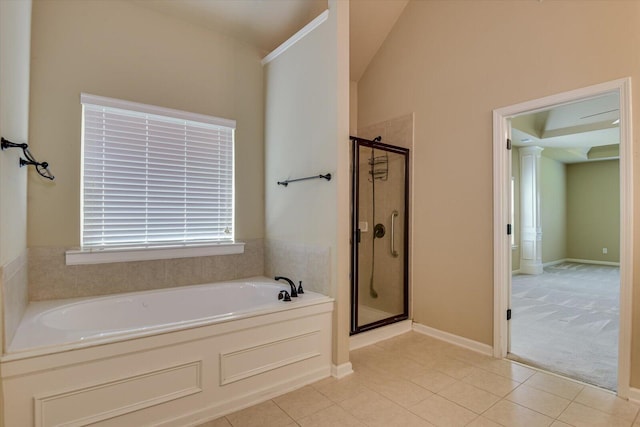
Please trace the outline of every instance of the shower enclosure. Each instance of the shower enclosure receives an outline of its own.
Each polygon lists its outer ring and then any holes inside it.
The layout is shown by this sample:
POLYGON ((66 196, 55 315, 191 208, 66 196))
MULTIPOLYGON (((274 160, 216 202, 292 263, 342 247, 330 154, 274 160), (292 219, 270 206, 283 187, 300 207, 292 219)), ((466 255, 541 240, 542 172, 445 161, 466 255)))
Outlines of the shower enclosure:
POLYGON ((351 269, 352 289, 351 330, 352 335, 408 318, 408 186, 409 150, 382 143, 380 136, 372 141, 351 136, 352 146, 352 252, 351 269))

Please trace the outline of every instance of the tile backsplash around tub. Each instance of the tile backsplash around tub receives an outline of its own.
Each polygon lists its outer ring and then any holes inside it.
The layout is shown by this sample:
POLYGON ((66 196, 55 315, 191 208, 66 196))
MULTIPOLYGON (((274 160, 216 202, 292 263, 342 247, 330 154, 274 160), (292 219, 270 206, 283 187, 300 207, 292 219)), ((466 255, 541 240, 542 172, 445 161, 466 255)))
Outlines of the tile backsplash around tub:
POLYGON ((3 305, 5 310, 0 310, 4 316, 4 333, 5 349, 12 339, 28 304, 28 260, 27 249, 20 255, 0 268, 0 279, 3 305))
POLYGON ((245 240, 244 254, 209 256, 188 258, 86 265, 65 265, 65 247, 35 247, 29 249, 29 300, 33 301, 102 295, 156 289, 221 281, 264 275, 264 243, 262 239, 245 240))
POLYGON ((284 276, 289 278, 297 284, 302 279, 304 288, 326 295, 331 295, 331 252, 329 247, 288 242, 279 240, 267 239, 265 243, 265 273, 266 277, 284 276))

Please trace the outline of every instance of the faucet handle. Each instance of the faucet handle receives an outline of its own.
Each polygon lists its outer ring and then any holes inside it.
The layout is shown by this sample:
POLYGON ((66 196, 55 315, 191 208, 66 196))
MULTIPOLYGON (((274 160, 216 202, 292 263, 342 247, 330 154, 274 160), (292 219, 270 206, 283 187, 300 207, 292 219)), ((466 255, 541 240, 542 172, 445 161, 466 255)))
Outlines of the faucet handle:
POLYGON ((302 281, 299 281, 299 286, 297 290, 298 295, 299 294, 303 294, 304 292, 302 285, 302 281))
POLYGON ((285 290, 281 290, 278 295, 278 300, 283 300, 286 302, 292 301, 291 300, 289 293, 285 290))

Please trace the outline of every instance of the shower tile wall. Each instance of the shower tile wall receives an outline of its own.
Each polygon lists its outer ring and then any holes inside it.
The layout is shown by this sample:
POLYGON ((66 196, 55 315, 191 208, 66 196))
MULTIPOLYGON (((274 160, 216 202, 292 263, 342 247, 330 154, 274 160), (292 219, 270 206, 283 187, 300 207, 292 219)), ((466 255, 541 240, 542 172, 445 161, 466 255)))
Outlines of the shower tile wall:
MULTIPOLYGON (((371 183, 369 183, 369 157, 361 154, 360 173, 361 190, 366 187, 367 191, 361 191, 359 208, 360 212, 360 221, 368 221, 368 232, 363 232, 359 250, 359 302, 366 307, 392 314, 400 314, 403 310, 403 282, 397 278, 402 277, 404 249, 401 236, 404 236, 404 223, 396 219, 396 248, 400 253, 399 258, 391 258, 390 250, 391 213, 396 209, 402 219, 404 212, 404 194, 400 190, 404 184, 404 170, 403 157, 389 152, 389 175, 386 181, 376 180, 376 214, 375 223, 371 223, 372 211, 372 200, 371 183), (378 297, 373 299, 369 291, 369 280, 371 272, 371 257, 373 228, 378 221, 386 227, 386 235, 381 239, 376 239, 375 265, 376 277, 374 284, 378 297), (364 181, 368 184, 363 187, 364 181)), ((358 136, 367 139, 372 139, 381 135, 383 143, 397 146, 413 150, 413 113, 401 117, 359 129, 358 136)))
POLYGON ((12 261, 8 263, 0 271, 1 289, 3 296, 4 312, 4 337, 5 343, 10 343, 28 304, 28 288, 27 284, 28 268, 28 257, 26 249, 22 254, 12 261))
POLYGON ((65 265, 65 247, 29 248, 29 299, 33 301, 112 294, 124 292, 138 291, 237 279, 255 276, 262 276, 264 272, 264 244, 262 239, 245 240, 245 252, 241 254, 147 261, 124 262, 88 265, 65 265))
POLYGON ((265 273, 266 277, 285 276, 297 282, 302 280, 304 288, 327 295, 331 295, 331 256, 330 247, 303 244, 271 239, 267 239, 265 243, 265 273))
POLYGON ((400 117, 382 122, 359 128, 357 136, 371 140, 379 135, 383 138, 381 142, 413 150, 414 124, 414 115, 412 113, 400 117))
MULTIPOLYGON (((360 186, 359 221, 367 221, 368 232, 361 232, 361 241, 359 247, 359 301, 366 306, 390 314, 382 317, 403 313, 403 258, 402 237, 405 229, 401 225, 401 220, 396 219, 396 249, 401 255, 395 259, 391 255, 391 214, 395 209, 400 213, 399 218, 403 218, 404 208, 404 194, 399 190, 404 186, 403 158, 395 158, 390 152, 388 165, 389 169, 388 180, 375 180, 375 220, 372 211, 372 184, 370 180, 370 174, 369 157, 362 155, 360 166, 360 186), (371 256, 374 243, 375 245, 375 261, 374 288, 377 293, 377 298, 372 297, 369 290, 372 265, 371 256), (386 232, 383 238, 373 238, 373 228, 378 222, 385 227, 386 232)), ((376 156, 382 153, 377 151, 376 156)))

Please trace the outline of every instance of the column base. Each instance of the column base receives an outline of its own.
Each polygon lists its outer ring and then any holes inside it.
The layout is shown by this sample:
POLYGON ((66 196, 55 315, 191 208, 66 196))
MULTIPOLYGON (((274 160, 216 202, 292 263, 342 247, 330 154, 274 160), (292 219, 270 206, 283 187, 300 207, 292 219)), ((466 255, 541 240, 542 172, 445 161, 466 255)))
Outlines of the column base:
POLYGON ((521 260, 519 272, 521 274, 538 275, 543 273, 543 265, 541 264, 528 264, 530 265, 523 264, 523 261, 521 260))

